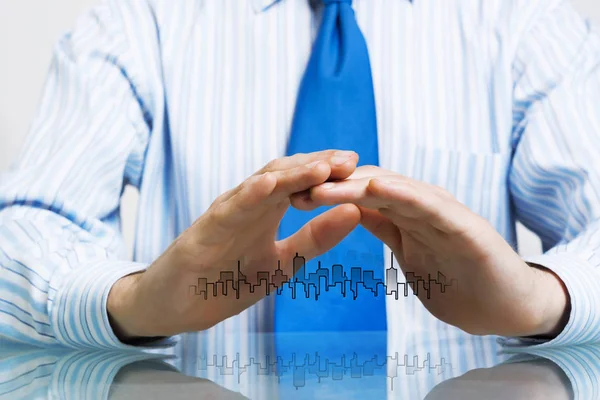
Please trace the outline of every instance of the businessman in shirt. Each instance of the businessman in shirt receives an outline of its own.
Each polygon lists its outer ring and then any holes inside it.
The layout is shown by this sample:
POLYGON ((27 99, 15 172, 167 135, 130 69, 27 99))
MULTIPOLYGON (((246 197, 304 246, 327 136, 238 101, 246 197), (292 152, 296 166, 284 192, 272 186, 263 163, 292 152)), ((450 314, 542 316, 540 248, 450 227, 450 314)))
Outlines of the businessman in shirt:
POLYGON ((258 330, 274 319, 274 330, 385 330, 394 337, 410 322, 432 332, 453 331, 518 338, 519 343, 549 345, 600 342, 600 293, 595 284, 600 276, 600 35, 574 11, 568 0, 472 0, 452 3, 427 0, 330 1, 282 0, 105 1, 91 9, 57 45, 39 109, 22 153, 0 182, 0 333, 13 339, 38 345, 123 348, 184 332, 205 331, 214 336, 258 330), (441 273, 458 281, 456 290, 439 295, 400 299, 359 296, 357 302, 330 296, 321 303, 276 297, 273 316, 262 293, 243 293, 203 297, 190 295, 189 286, 201 279, 214 281, 237 260, 249 280, 259 271, 281 269, 290 277, 296 253, 312 261, 332 250, 345 255, 354 245, 373 255, 372 269, 381 277, 392 251, 401 270, 423 276, 441 273), (134 261, 127 260, 120 232, 119 203, 126 184, 140 190, 134 261), (514 225, 518 219, 541 236, 545 254, 524 259, 517 254, 514 225))

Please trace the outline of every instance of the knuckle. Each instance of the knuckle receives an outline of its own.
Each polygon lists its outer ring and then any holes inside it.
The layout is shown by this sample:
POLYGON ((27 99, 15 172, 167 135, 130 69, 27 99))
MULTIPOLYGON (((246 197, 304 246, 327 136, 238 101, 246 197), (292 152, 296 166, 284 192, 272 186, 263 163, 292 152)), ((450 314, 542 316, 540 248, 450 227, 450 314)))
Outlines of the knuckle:
POLYGON ((248 189, 248 188, 253 186, 258 182, 265 176, 271 173, 266 171, 260 174, 250 177, 241 184, 241 189, 248 189))
POLYGON ((235 198, 237 196, 238 196, 246 190, 252 181, 252 180, 256 178, 253 176, 240 183, 238 186, 235 190, 235 194, 227 198, 226 201, 228 202, 235 198))
POLYGON ((405 199, 405 201, 409 206, 414 207, 422 206, 423 202, 423 199, 421 195, 419 195, 416 191, 412 191, 408 193, 407 192, 405 199))
POLYGON ((279 180, 279 175, 280 177, 281 173, 269 172, 267 172, 261 176, 258 180, 258 182, 252 184, 263 184, 267 190, 268 191, 272 191, 277 184, 279 180))
POLYGON ((303 165, 298 166, 298 167, 291 171, 290 170, 291 174, 284 175, 287 177, 295 175, 299 176, 299 178, 308 178, 315 175, 317 172, 318 174, 318 169, 313 166, 303 165))
POLYGON ((441 186, 437 185, 436 185, 432 187, 434 188, 434 189, 438 195, 445 199, 448 199, 453 198, 452 194, 445 188, 441 186))
POLYGON ((244 211, 250 211, 259 203, 267 198, 275 189, 277 182, 277 172, 266 172, 260 175, 255 176, 245 182, 244 190, 240 192, 236 199, 230 199, 236 201, 233 205, 234 208, 244 211))
POLYGON ((259 175, 253 176, 248 179, 241 184, 240 193, 244 193, 248 191, 252 191, 256 189, 257 185, 258 185, 263 181, 267 179, 272 175, 273 175, 273 172, 263 172, 263 173, 259 175))
POLYGON ((460 220, 454 222, 448 232, 455 236, 460 237, 464 237, 464 238, 468 237, 472 230, 471 226, 468 222, 460 220))
POLYGON ((218 196, 217 197, 213 202, 212 205, 217 205, 222 203, 228 199, 232 195, 232 191, 227 191, 218 196))
POLYGON ((226 220, 229 214, 228 210, 227 209, 224 204, 221 204, 216 207, 210 212, 207 215, 209 221, 215 224, 220 225, 226 220))
POLYGON ((187 258, 193 259, 197 258, 198 254, 198 250, 199 246, 197 244, 197 239, 193 233, 188 232, 188 233, 179 238, 175 244, 175 248, 177 253, 187 258))
POLYGON ((281 162, 280 159, 273 159, 267 163, 263 169, 263 171, 269 172, 267 171, 273 171, 277 169, 280 162, 281 162))
POLYGON ((438 214, 442 209, 444 202, 439 196, 428 196, 423 202, 426 208, 430 213, 434 214, 438 214))
POLYGON ((205 233, 211 226, 209 222, 206 218, 208 213, 204 215, 203 227, 198 227, 198 229, 188 229, 181 235, 177 239, 173 244, 177 254, 189 260, 197 261, 198 259, 206 257, 206 248, 207 240, 205 233))

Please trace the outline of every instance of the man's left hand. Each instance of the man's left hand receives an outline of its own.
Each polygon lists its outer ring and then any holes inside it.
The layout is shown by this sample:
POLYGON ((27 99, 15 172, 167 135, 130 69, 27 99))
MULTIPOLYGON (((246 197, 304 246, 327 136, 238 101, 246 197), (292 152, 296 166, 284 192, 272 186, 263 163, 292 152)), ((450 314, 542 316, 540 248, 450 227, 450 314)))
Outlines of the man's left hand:
POLYGON ((392 249, 404 273, 411 272, 421 276, 434 275, 440 272, 449 278, 456 279, 457 289, 429 297, 419 290, 418 296, 424 305, 434 316, 471 334, 513 336, 556 336, 564 327, 568 309, 568 295, 561 280, 546 268, 526 264, 522 259, 487 220, 471 211, 442 188, 410 179, 396 173, 372 166, 359 167, 348 179, 316 185, 308 192, 299 193, 293 196, 292 203, 296 208, 307 210, 320 206, 352 203, 358 205, 362 213, 361 224, 392 249))

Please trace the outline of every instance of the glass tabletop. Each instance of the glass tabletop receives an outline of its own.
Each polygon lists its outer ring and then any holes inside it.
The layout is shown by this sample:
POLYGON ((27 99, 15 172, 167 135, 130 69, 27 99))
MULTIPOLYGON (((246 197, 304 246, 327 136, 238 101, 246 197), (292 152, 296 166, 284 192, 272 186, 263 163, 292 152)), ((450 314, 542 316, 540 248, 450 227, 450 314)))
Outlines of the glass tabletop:
POLYGON ((222 348, 220 354, 207 354, 202 351, 203 334, 182 334, 174 347, 139 351, 76 351, 64 349, 37 349, 0 341, 0 398, 147 399, 172 399, 199 398, 222 399, 368 399, 387 398, 396 399, 599 399, 600 346, 589 346, 554 348, 507 348, 500 345, 497 337, 479 337, 467 335, 442 336, 433 341, 415 331, 400 339, 390 340, 384 332, 327 333, 289 333, 283 334, 257 333, 254 342, 259 345, 235 351, 222 348))

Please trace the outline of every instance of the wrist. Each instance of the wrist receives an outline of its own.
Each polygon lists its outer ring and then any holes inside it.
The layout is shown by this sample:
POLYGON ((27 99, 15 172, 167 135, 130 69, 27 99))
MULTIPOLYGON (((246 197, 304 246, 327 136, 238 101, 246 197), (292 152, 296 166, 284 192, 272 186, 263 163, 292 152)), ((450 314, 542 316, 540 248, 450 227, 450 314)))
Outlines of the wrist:
POLYGON ((140 287, 139 282, 144 272, 128 275, 118 280, 110 290, 107 302, 107 311, 110 323, 116 336, 123 342, 128 343, 140 338, 154 336, 150 327, 146 326, 150 319, 145 316, 146 311, 138 306, 140 295, 140 287))
POLYGON ((553 338, 559 335, 564 329, 568 321, 570 313, 570 299, 566 287, 560 278, 552 271, 542 266, 535 264, 529 264, 533 272, 536 276, 536 298, 539 299, 540 309, 540 318, 537 327, 530 335, 542 338, 553 338))

